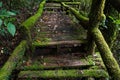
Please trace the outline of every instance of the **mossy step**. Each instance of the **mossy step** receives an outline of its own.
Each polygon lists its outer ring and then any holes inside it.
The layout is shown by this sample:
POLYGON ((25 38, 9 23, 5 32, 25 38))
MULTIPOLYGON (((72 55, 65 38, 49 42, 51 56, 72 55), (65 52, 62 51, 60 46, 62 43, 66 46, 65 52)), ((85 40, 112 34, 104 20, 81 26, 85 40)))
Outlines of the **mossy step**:
MULTIPOLYGON (((24 71, 29 70, 47 70, 62 69, 86 69, 91 67, 94 66, 94 62, 91 62, 85 59, 79 59, 77 60, 73 59, 69 59, 61 58, 60 60, 60 57, 45 57, 45 58, 33 61, 33 62, 29 64, 31 65, 27 65, 27 64, 18 68, 18 70, 26 70, 24 71)), ((43 57, 42 55, 41 57, 43 57)))
MULTIPOLYGON (((54 54, 48 55, 43 56, 45 55, 43 55, 35 57, 35 59, 31 60, 31 62, 28 61, 30 60, 26 60, 26 63, 25 60, 24 61, 23 59, 24 63, 20 62, 23 64, 20 66, 18 66, 17 70, 26 70, 24 71, 29 70, 48 70, 63 69, 91 69, 89 68, 94 69, 101 69, 101 68, 105 69, 101 59, 100 55, 98 55, 95 57, 94 57, 91 55, 85 56, 85 59, 83 56, 82 58, 80 52, 79 54, 75 53, 77 54, 73 53, 75 54, 66 54, 52 55, 54 54), (29 65, 27 64, 30 63, 29 65)), ((43 54, 43 51, 42 52, 43 54)))
POLYGON ((93 69, 89 70, 78 70, 72 69, 74 70, 50 70, 36 71, 21 71, 18 75, 19 80, 29 78, 30 79, 35 78, 36 80, 36 78, 51 79, 62 79, 66 78, 64 79, 71 78, 75 78, 73 79, 78 78, 85 77, 89 77, 102 78, 100 77, 105 78, 109 77, 107 72, 104 70, 91 70, 93 69))
POLYGON ((33 42, 32 45, 37 47, 40 46, 38 47, 47 46, 53 46, 58 45, 56 46, 61 45, 68 45, 79 46, 81 44, 85 44, 86 42, 86 40, 82 41, 84 40, 78 40, 64 41, 40 41, 38 40, 37 42, 37 40, 33 42))

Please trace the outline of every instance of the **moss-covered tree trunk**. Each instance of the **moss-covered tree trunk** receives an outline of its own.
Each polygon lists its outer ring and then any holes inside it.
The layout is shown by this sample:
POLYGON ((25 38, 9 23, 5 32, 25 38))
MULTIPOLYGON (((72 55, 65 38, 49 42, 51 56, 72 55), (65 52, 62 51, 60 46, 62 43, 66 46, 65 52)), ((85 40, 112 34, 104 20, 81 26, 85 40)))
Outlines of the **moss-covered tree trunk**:
POLYGON ((89 33, 91 33, 94 40, 97 46, 97 47, 99 50, 104 63, 107 69, 109 74, 112 78, 112 80, 119 80, 120 78, 120 70, 119 66, 117 62, 113 56, 113 55, 109 47, 104 39, 104 36, 103 38, 102 34, 98 28, 99 28, 99 23, 100 25, 101 18, 103 14, 104 4, 105 4, 105 0, 93 0, 92 3, 91 11, 89 17, 89 25, 90 23, 89 33))

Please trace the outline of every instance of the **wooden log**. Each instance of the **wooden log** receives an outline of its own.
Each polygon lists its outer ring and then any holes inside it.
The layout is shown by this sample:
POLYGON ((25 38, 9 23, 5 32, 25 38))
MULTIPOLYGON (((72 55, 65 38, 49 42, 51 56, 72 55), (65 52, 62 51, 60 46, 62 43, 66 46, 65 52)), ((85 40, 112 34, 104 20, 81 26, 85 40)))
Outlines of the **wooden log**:
POLYGON ((32 78, 38 78, 51 79, 52 78, 53 79, 57 78, 58 79, 62 79, 66 78, 64 79, 69 78, 76 78, 89 77, 93 77, 97 78, 104 77, 109 77, 107 72, 103 70, 91 70, 93 69, 89 70, 78 70, 72 69, 74 70, 51 70, 37 71, 22 71, 19 73, 18 78, 22 79, 29 78, 27 77, 32 78))
POLYGON ((16 67, 19 62, 22 58, 26 49, 27 43, 25 40, 21 42, 15 49, 11 55, 8 60, 2 68, 1 67, 0 74, 0 80, 10 80, 10 76, 12 72, 16 67))
POLYGON ((36 41, 32 43, 32 45, 37 47, 38 46, 48 46, 61 45, 79 45, 87 42, 85 41, 87 40, 82 41, 78 40, 72 40, 70 41, 58 41, 50 42, 46 42, 36 41))
MULTIPOLYGON (((41 64, 35 64, 33 61, 32 65, 28 66, 19 66, 15 69, 20 70, 25 70, 23 71, 30 70, 48 70, 63 69, 67 69, 65 70, 72 69, 90 69, 88 68, 93 69, 102 69, 100 68, 105 69, 105 67, 103 63, 102 59, 99 53, 98 52, 94 55, 96 56, 89 55, 84 58, 83 56, 83 58, 75 59, 65 59, 61 58, 59 59, 56 57, 57 58, 53 57, 55 58, 50 57, 46 57, 42 59, 40 59, 39 63, 41 64)), ((37 61, 36 59, 35 63, 37 61)))

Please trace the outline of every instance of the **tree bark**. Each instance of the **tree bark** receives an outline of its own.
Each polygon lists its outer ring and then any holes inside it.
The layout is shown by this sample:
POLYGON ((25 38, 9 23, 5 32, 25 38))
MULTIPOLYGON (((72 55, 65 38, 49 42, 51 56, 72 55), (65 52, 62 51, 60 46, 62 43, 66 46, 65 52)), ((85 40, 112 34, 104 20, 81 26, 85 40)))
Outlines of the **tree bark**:
POLYGON ((90 28, 90 33, 91 33, 94 40, 97 46, 97 47, 99 50, 104 63, 107 69, 109 74, 112 78, 112 80, 119 80, 120 78, 120 70, 119 66, 117 62, 113 56, 113 55, 109 47, 105 41, 103 36, 102 35, 102 34, 98 28, 99 28, 99 24, 101 20, 101 16, 103 15, 103 11, 105 2, 105 0, 93 0, 92 3, 92 5, 90 15, 89 17, 90 21, 89 19, 90 26, 89 30, 90 28))

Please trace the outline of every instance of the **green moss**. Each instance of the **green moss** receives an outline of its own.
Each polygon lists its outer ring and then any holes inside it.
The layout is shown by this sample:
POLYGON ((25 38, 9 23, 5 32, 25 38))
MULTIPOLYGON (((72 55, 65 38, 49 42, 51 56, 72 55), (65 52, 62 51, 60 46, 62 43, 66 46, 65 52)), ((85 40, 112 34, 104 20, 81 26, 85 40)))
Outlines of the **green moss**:
POLYGON ((32 44, 32 46, 45 46, 50 42, 48 41, 34 41, 32 44))
POLYGON ((1 67, 0 74, 0 80, 9 80, 10 76, 12 72, 16 67, 19 62, 22 58, 26 49, 27 43, 26 41, 22 41, 15 49, 11 55, 8 60, 2 68, 1 67))
POLYGON ((28 77, 35 78, 33 77, 40 78, 46 78, 44 79, 51 78, 56 78, 60 79, 65 78, 74 78, 89 77, 94 77, 98 78, 103 77, 108 77, 108 74, 103 70, 47 70, 43 71, 24 71, 20 72, 19 76, 18 77, 20 78, 25 77, 23 78, 28 77))

